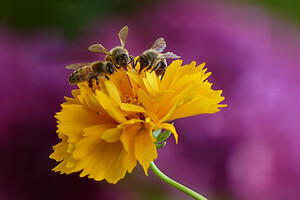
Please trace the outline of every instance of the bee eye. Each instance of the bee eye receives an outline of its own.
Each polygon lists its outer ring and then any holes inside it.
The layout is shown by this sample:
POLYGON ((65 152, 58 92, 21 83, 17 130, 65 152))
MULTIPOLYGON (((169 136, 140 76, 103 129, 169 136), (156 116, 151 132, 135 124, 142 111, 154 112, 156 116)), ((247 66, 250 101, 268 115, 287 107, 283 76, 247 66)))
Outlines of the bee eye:
POLYGON ((107 67, 110 68, 112 68, 112 63, 108 62, 110 63, 107 63, 107 67))
POLYGON ((111 75, 114 71, 114 70, 111 66, 111 68, 109 68, 109 72, 111 75))
POLYGON ((122 54, 122 58, 128 60, 128 56, 126 54, 122 54))
POLYGON ((120 65, 123 66, 127 64, 128 62, 128 56, 125 54, 123 54, 121 55, 116 58, 116 62, 120 65))
POLYGON ((146 66, 149 66, 150 65, 150 61, 146 59, 145 62, 146 66))

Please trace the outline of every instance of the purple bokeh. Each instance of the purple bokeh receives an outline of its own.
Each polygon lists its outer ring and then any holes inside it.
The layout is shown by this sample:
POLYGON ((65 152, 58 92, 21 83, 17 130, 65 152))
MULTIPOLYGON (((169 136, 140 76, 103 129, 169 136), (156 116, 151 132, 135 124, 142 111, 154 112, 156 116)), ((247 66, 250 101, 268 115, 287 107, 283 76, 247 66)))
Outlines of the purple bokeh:
POLYGON ((167 146, 160 150, 156 164, 163 171, 175 179, 189 186, 210 199, 237 199, 241 200, 262 199, 280 200, 284 199, 295 200, 300 198, 300 177, 299 98, 300 42, 297 30, 282 22, 268 16, 255 7, 198 4, 177 2, 171 5, 166 3, 152 8, 150 21, 141 9, 129 17, 116 16, 107 21, 96 22, 93 26, 86 27, 85 34, 73 41, 66 40, 59 33, 52 30, 37 30, 30 33, 18 33, 7 26, 2 25, 0 48, 1 57, 0 90, 2 97, 0 103, 0 156, 1 160, 0 173, 0 199, 113 199, 143 199, 157 193, 156 199, 188 199, 185 195, 160 182, 151 172, 147 178, 139 168, 116 185, 79 178, 77 174, 65 176, 51 171, 56 163, 48 158, 52 146, 58 142, 54 114, 59 111, 64 96, 70 96, 71 87, 68 85, 67 78, 70 72, 64 68, 67 64, 104 58, 105 56, 91 53, 86 49, 90 44, 101 43, 108 49, 119 43, 117 33, 126 24, 130 29, 126 45, 131 54, 137 55, 151 46, 155 39, 163 36, 167 43, 166 51, 172 51, 181 56, 186 64, 194 60, 198 63, 205 62, 208 69, 212 74, 209 80, 214 83, 213 88, 223 90, 227 107, 216 114, 192 117, 175 121, 175 125, 179 134, 179 144, 175 145, 171 137, 167 146))

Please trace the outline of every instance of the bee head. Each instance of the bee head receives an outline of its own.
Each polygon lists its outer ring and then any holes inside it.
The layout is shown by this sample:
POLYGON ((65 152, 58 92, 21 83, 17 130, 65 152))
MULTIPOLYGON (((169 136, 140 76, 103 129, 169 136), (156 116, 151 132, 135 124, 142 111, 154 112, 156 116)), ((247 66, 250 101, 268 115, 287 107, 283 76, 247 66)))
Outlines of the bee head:
POLYGON ((116 57, 116 61, 119 66, 123 67, 127 67, 129 58, 128 59, 128 55, 124 53, 125 54, 122 54, 116 57))
POLYGON ((113 66, 111 62, 108 62, 107 65, 107 70, 109 74, 113 74, 114 70, 113 66))

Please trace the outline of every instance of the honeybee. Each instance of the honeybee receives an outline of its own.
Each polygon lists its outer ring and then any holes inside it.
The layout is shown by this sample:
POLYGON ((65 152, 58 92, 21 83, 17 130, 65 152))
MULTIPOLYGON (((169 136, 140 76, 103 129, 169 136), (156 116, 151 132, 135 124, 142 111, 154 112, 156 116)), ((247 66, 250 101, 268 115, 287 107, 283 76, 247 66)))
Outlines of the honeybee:
POLYGON ((181 57, 171 52, 164 53, 160 53, 166 48, 166 43, 163 38, 158 38, 153 44, 150 49, 147 50, 142 53, 137 60, 140 64, 140 68, 139 73, 144 69, 148 70, 152 68, 151 72, 155 71, 156 75, 159 76, 163 77, 167 67, 167 64, 166 59, 176 59, 181 57))
POLYGON ((130 62, 134 62, 134 60, 133 56, 129 56, 129 55, 128 51, 123 47, 125 47, 125 43, 128 33, 128 26, 124 26, 120 31, 118 35, 120 40, 121 46, 117 46, 112 49, 109 51, 100 44, 95 44, 90 46, 88 49, 93 52, 106 54, 105 61, 110 62, 112 63, 115 68, 119 69, 120 67, 126 68, 130 62))
POLYGON ((92 80, 95 79, 98 86, 99 82, 99 78, 103 78, 104 77, 109 80, 109 77, 106 75, 110 75, 114 73, 114 70, 113 65, 111 62, 103 61, 94 61, 96 62, 88 63, 77 63, 66 66, 67 69, 71 69, 75 70, 69 77, 69 83, 72 85, 80 83, 84 81, 88 81, 90 87, 92 88, 92 80))

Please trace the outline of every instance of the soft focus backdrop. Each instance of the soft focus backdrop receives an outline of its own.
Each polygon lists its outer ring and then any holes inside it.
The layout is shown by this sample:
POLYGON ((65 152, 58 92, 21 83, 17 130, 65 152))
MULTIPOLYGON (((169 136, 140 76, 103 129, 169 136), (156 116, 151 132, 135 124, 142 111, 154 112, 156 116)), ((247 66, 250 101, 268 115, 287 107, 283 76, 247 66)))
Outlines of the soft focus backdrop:
POLYGON ((151 171, 146 178, 140 166, 115 185, 90 180, 86 178, 79 178, 78 174, 60 175, 50 170, 58 163, 48 157, 58 140, 56 130, 55 112, 60 111, 60 104, 64 101, 63 96, 70 96, 71 87, 67 80, 71 72, 63 67, 71 63, 104 59, 103 55, 91 53, 86 49, 91 44, 100 43, 109 49, 120 43, 116 34, 125 25, 129 26, 129 33, 126 46, 131 54, 138 55, 151 46, 155 39, 163 36, 167 43, 166 51, 171 51, 181 56, 186 64, 194 60, 198 63, 206 62, 208 70, 213 72, 208 81, 213 82, 213 89, 222 89, 228 107, 213 115, 202 115, 174 121, 179 135, 179 144, 175 145, 173 139, 169 140, 167 146, 158 151, 157 166, 169 176, 194 189, 209 199, 218 200, 300 200, 300 111, 299 107, 300 43, 299 24, 300 2, 295 0, 231 1, 159 1, 77 1, 73 2, 65 1, 44 1, 39 3, 34 1, 9 1, 0 3, 0 129, 0 200, 74 199, 102 200, 170 200, 190 199, 185 195, 161 182, 151 171))

